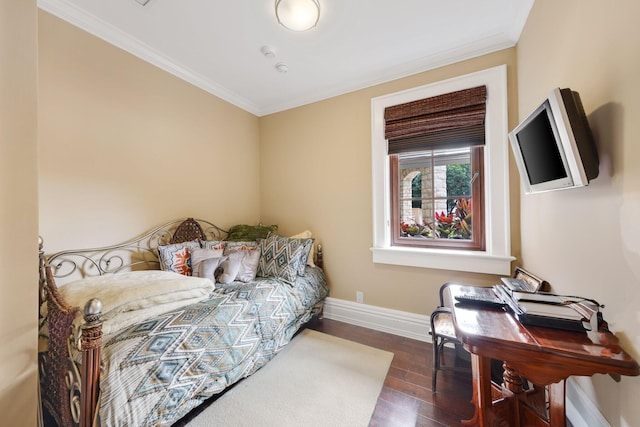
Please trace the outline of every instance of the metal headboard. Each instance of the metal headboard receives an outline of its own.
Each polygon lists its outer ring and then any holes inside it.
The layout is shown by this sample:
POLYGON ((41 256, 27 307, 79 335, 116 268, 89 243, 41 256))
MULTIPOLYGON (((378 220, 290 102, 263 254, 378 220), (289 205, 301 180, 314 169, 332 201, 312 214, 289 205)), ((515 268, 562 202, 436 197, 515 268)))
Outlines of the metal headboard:
POLYGON ((182 218, 162 225, 140 236, 120 244, 102 247, 61 251, 50 255, 42 255, 44 259, 41 265, 50 265, 54 277, 58 283, 62 283, 86 277, 97 276, 116 273, 125 271, 159 269, 158 252, 158 246, 169 244, 185 238, 185 236, 200 238, 204 240, 223 240, 228 232, 206 220, 189 218, 182 218))

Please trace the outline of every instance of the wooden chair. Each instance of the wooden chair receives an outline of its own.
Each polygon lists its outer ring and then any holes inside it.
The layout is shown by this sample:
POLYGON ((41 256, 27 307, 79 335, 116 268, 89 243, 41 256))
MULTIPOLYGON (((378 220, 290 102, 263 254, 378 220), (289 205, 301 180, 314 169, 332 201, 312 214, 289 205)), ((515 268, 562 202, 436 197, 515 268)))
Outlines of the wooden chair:
POLYGON ((470 373, 471 369, 469 365, 446 365, 444 362, 444 355, 443 353, 445 344, 450 343, 455 345, 457 349, 462 347, 461 342, 456 338, 451 310, 452 302, 445 297, 444 292, 449 283, 445 283, 440 287, 439 294, 440 304, 432 313, 430 319, 433 353, 432 391, 436 393, 437 374, 439 370, 452 370, 462 372, 470 373))

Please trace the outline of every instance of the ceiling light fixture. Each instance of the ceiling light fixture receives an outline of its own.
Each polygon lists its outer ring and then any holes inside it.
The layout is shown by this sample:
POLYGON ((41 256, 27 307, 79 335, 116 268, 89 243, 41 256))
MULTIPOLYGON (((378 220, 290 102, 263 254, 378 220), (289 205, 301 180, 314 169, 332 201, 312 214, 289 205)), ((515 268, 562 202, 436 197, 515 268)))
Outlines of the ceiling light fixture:
POLYGON ((275 5, 275 10, 277 19, 280 24, 289 29, 295 31, 305 31, 315 27, 319 19, 320 7, 318 0, 276 0, 275 5))

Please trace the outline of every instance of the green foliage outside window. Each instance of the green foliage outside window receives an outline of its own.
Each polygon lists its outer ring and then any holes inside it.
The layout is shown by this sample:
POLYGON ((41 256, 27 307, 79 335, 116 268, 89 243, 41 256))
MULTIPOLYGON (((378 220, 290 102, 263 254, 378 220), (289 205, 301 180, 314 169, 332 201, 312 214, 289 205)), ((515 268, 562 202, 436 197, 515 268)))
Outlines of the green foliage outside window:
POLYGON ((471 166, 469 162, 465 164, 453 164, 447 165, 446 181, 447 183, 447 197, 451 198, 447 201, 447 211, 451 212, 456 205, 456 198, 462 196, 466 196, 471 194, 471 166))

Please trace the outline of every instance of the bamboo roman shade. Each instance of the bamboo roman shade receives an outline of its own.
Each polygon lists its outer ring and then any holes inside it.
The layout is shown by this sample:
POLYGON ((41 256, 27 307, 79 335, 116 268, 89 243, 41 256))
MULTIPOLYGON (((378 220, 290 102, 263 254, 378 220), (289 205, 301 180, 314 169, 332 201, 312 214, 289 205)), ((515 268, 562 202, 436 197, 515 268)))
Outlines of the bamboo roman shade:
POLYGON ((388 154, 394 154, 445 148, 460 148, 481 145, 485 144, 486 86, 480 86, 471 88, 385 108, 385 137, 388 141, 388 154))

